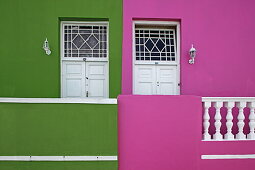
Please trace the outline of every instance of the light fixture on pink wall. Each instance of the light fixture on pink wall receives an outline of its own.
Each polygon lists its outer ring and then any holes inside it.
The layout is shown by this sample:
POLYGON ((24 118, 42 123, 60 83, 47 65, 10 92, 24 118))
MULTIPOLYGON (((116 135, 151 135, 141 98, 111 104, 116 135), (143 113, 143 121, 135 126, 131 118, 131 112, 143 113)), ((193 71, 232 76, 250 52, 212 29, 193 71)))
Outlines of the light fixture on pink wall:
POLYGON ((192 43, 192 46, 190 50, 189 49, 190 58, 192 59, 189 60, 189 64, 194 64, 195 60, 194 61, 196 54, 196 50, 193 45, 192 43))

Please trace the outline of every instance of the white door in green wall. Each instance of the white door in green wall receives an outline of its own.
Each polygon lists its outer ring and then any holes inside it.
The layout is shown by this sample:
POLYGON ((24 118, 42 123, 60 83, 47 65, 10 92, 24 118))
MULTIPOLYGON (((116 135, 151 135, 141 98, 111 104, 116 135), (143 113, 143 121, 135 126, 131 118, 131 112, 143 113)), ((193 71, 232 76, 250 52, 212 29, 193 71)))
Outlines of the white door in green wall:
POLYGON ((180 94, 180 90, 179 85, 180 80, 179 47, 179 22, 161 21, 134 21, 133 24, 133 94, 152 95, 175 95, 180 94))
POLYGON ((61 96, 68 98, 108 98, 109 96, 108 63, 108 22, 71 22, 67 21, 61 23, 61 80, 61 96))
POLYGON ((108 76, 107 62, 84 62, 78 61, 74 62, 70 61, 64 61, 63 64, 63 72, 62 76, 63 86, 62 93, 63 97, 74 98, 80 98, 84 97, 95 98, 105 98, 108 96, 107 91, 108 87, 107 86, 107 74, 108 76))

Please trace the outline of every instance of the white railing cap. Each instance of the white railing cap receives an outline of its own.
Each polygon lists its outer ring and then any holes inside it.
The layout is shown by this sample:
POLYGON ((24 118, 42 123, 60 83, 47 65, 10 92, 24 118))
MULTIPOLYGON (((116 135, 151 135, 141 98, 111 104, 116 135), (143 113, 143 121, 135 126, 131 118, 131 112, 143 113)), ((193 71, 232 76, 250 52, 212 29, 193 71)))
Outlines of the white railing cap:
POLYGON ((230 102, 228 101, 237 102, 243 102, 241 101, 250 102, 255 102, 255 97, 202 97, 202 101, 205 102, 220 102, 218 101, 225 102, 230 102))
POLYGON ((95 99, 91 98, 84 99, 86 98, 0 98, 0 103, 79 103, 96 104, 117 104, 117 99, 113 98, 95 99))

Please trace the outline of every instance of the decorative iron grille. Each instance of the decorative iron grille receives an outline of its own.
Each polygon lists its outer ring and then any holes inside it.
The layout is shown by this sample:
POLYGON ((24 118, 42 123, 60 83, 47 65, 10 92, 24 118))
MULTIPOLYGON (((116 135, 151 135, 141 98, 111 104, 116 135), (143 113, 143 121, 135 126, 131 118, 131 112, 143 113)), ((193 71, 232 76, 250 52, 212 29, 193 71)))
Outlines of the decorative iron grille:
POLYGON ((175 30, 173 29, 166 29, 156 28, 158 29, 152 28, 153 29, 147 28, 136 28, 135 31, 135 44, 136 60, 158 61, 176 61, 176 41, 175 30))
POLYGON ((106 58, 107 56, 107 26, 103 25, 92 25, 72 24, 65 24, 64 27, 64 57, 85 57, 102 58, 106 58))

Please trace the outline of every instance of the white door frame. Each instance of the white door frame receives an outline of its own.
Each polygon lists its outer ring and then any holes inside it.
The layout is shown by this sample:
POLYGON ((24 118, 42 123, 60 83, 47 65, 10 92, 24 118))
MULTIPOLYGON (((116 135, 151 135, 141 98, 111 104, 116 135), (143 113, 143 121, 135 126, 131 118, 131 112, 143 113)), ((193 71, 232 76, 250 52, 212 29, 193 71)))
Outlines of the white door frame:
POLYGON ((63 68, 63 61, 72 61, 89 62, 97 62, 95 61, 103 62, 107 62, 106 66, 107 72, 106 81, 107 79, 106 87, 107 91, 106 94, 106 98, 109 98, 109 22, 107 21, 94 21, 96 22, 90 21, 61 21, 60 26, 60 76, 61 74, 60 83, 60 90, 61 98, 63 98, 63 72, 62 74, 63 68), (84 57, 78 57, 72 58, 64 57, 64 29, 63 29, 65 24, 73 24, 92 25, 102 25, 107 27, 107 57, 105 58, 92 58, 94 57, 88 58, 87 56, 86 61, 84 61, 84 57))
MULTIPOLYGON (((135 26, 138 25, 150 25, 169 26, 176 26, 176 49, 177 47, 176 54, 176 60, 174 63, 173 61, 165 63, 156 61, 159 65, 168 65, 177 66, 177 75, 176 73, 177 79, 177 94, 180 95, 180 22, 176 21, 133 21, 132 36, 132 94, 134 94, 135 80, 134 82, 135 74, 135 70, 134 70, 136 62, 135 57, 136 53, 135 48, 135 26)), ((149 63, 143 62, 143 64, 152 64, 151 62, 149 63)))

